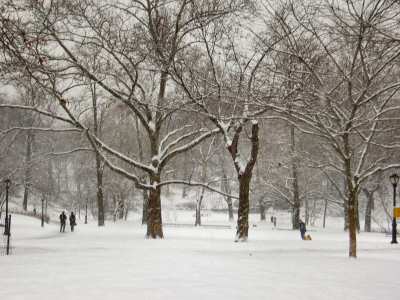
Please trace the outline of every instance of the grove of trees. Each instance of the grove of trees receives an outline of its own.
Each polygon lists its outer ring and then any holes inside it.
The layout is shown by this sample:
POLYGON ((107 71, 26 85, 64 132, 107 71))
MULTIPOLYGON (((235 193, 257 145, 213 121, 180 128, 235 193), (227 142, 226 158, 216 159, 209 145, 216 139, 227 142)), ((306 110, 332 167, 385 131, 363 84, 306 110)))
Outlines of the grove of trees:
POLYGON ((195 224, 201 225, 201 208, 205 192, 213 192, 224 199, 231 221, 233 217, 233 204, 237 202, 237 224, 236 241, 246 241, 249 235, 249 211, 256 206, 264 221, 266 207, 288 208, 292 214, 291 226, 297 230, 303 208, 306 222, 313 223, 319 213, 325 221, 328 210, 337 210, 344 218, 344 228, 349 232, 349 257, 357 257, 357 237, 361 215, 365 216, 364 229, 371 232, 374 208, 380 203, 386 218, 390 219, 390 207, 386 202, 387 175, 399 167, 400 123, 397 115, 400 109, 400 2, 393 0, 258 0, 120 0, 114 1, 88 0, 4 0, 0 6, 0 179, 13 178, 13 192, 23 191, 22 209, 27 210, 31 196, 46 197, 50 203, 61 202, 79 209, 88 204, 97 217, 98 225, 103 227, 107 217, 126 218, 135 198, 140 199, 147 238, 163 238, 162 206, 164 191, 173 186, 181 187, 185 198, 188 189, 201 189, 197 200, 195 224))

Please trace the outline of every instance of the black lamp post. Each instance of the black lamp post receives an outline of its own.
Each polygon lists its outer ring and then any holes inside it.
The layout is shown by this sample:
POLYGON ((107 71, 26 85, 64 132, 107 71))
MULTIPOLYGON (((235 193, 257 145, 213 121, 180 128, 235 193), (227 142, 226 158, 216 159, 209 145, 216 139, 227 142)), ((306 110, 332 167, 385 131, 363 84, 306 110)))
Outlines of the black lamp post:
POLYGON ((8 227, 9 223, 8 210, 8 205, 9 189, 11 184, 11 180, 10 179, 6 179, 5 181, 6 191, 6 209, 5 224, 5 228, 4 235, 8 235, 9 233, 8 227))
POLYGON ((391 243, 393 244, 397 244, 397 227, 396 218, 394 214, 394 209, 396 206, 396 191, 397 185, 399 181, 399 176, 395 173, 390 176, 390 180, 393 186, 393 211, 392 230, 392 239, 391 243))

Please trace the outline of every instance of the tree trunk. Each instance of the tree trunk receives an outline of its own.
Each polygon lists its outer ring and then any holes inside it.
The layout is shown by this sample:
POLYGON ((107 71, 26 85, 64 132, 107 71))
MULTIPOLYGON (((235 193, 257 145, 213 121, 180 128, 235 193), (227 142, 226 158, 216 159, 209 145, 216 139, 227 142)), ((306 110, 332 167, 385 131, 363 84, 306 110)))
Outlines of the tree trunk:
MULTIPOLYGON (((196 204, 196 215, 195 226, 201 226, 201 207, 204 196, 205 188, 203 187, 201 191, 201 194, 196 204)), ((204 183, 206 181, 207 177, 207 160, 203 160, 201 166, 202 167, 201 180, 204 183)))
MULTIPOLYGON (((48 195, 50 196, 54 199, 56 196, 56 192, 55 188, 56 184, 54 179, 53 164, 53 160, 50 156, 47 161, 47 172, 49 187, 48 195)), ((80 194, 79 195, 80 197, 80 194)))
MULTIPOLYGON (((149 180, 151 185, 156 187, 149 191, 149 196, 147 208, 147 232, 146 237, 154 239, 159 238, 163 238, 161 205, 161 187, 157 186, 160 181, 160 173, 162 172, 161 168, 158 173, 149 174, 149 180)), ((159 169, 159 161, 153 158, 158 156, 159 152, 159 139, 161 127, 159 120, 161 120, 162 113, 161 109, 157 109, 154 117, 151 121, 155 123, 154 127, 149 135, 150 145, 150 150, 152 157, 152 164, 155 169, 159 169)), ((157 107, 163 107, 168 78, 168 73, 162 69, 160 76, 159 91, 157 101, 157 107)))
POLYGON ((122 220, 124 218, 124 214, 125 210, 126 200, 124 195, 121 191, 120 194, 120 198, 118 210, 118 219, 122 220))
POLYGON ((57 165, 57 194, 56 192, 57 197, 59 197, 62 189, 61 184, 61 168, 60 164, 62 163, 58 162, 57 165))
MULTIPOLYGON (((188 163, 189 160, 188 157, 189 156, 188 153, 186 153, 184 154, 183 171, 183 179, 186 180, 187 180, 188 176, 189 176, 188 163)), ((183 185, 182 192, 182 198, 185 198, 187 195, 187 185, 183 185)))
POLYGON ((343 206, 344 208, 344 229, 346 232, 349 228, 349 213, 348 215, 349 210, 348 205, 349 207, 348 202, 348 200, 346 199, 345 198, 343 206))
MULTIPOLYGON (((223 155, 221 155, 221 160, 220 158, 221 163, 222 177, 221 186, 221 190, 222 190, 227 194, 231 195, 231 191, 230 184, 229 184, 225 169, 225 160, 223 155)), ((233 221, 234 220, 233 207, 232 198, 228 196, 224 196, 224 198, 228 206, 228 215, 229 221, 233 221)))
POLYGON ((196 203, 195 223, 195 226, 201 226, 201 208, 202 202, 204 195, 204 187, 200 196, 196 203))
POLYGON ((260 219, 261 221, 265 221, 266 219, 266 208, 262 197, 260 197, 259 202, 260 215, 260 219))
POLYGON ((201 206, 204 195, 204 189, 203 187, 202 192, 199 198, 196 202, 196 206, 195 221, 195 226, 201 226, 201 206))
POLYGON ((227 197, 228 199, 226 201, 228 205, 228 215, 229 221, 233 221, 234 219, 233 209, 233 205, 231 197, 227 197))
POLYGON ((236 128, 232 143, 228 147, 228 149, 234 162, 235 168, 238 175, 239 187, 239 202, 237 226, 236 241, 247 241, 248 237, 249 221, 249 198, 250 184, 252 176, 252 172, 257 160, 259 148, 259 141, 258 136, 259 128, 257 122, 253 122, 251 132, 251 145, 250 158, 244 168, 241 163, 241 159, 238 150, 238 145, 240 134, 243 128, 240 126, 236 128))
POLYGON ((147 189, 142 191, 143 196, 142 212, 142 225, 145 224, 147 224, 148 216, 148 206, 149 198, 147 189))
POLYGON ((81 181, 78 179, 80 179, 79 176, 77 181, 76 179, 76 185, 78 197, 78 217, 80 220, 81 216, 81 206, 82 194, 81 185, 81 181))
POLYGON ((298 179, 297 162, 295 156, 295 130, 294 126, 291 126, 290 130, 291 148, 290 146, 291 152, 291 156, 292 175, 293 183, 292 187, 293 191, 293 198, 292 219, 292 228, 295 229, 299 229, 300 213, 300 201, 299 192, 298 179))
POLYGON ((356 227, 359 234, 360 231, 360 220, 359 209, 358 196, 355 200, 355 211, 356 223, 356 227))
POLYGON ((103 167, 101 164, 101 160, 100 155, 96 153, 96 164, 97 184, 97 196, 98 216, 98 226, 104 226, 105 224, 104 202, 103 185, 103 167))
POLYGON ((125 205, 126 204, 124 208, 124 219, 126 222, 128 217, 130 206, 130 201, 129 196, 126 200, 126 201, 125 205))
MULTIPOLYGON (((162 188, 158 187, 149 191, 149 196, 148 207, 147 230, 147 238, 151 238, 154 239, 159 238, 163 238, 162 222, 161 207, 161 201, 160 197, 161 193, 161 189, 162 188)), ((156 177, 150 178, 151 185, 155 182, 159 182, 159 177, 155 176, 156 177)))
POLYGON ((349 192, 348 207, 349 231, 349 239, 350 243, 349 248, 349 256, 352 257, 356 258, 357 256, 357 244, 356 235, 357 229, 356 210, 357 196, 356 192, 352 191, 349 192))
POLYGON ((372 195, 368 195, 365 216, 364 231, 367 232, 371 232, 371 221, 372 207, 373 197, 372 195))
POLYGON ((365 214, 364 231, 367 232, 371 232, 372 211, 374 208, 374 194, 377 189, 375 189, 371 191, 368 191, 366 188, 362 190, 366 196, 367 200, 366 211, 365 209, 365 214))
POLYGON ((327 211, 328 201, 329 200, 325 199, 324 207, 323 222, 323 228, 325 228, 326 224, 326 219, 327 211))
MULTIPOLYGON (((103 185, 103 174, 104 168, 100 154, 96 153, 95 155, 96 165, 97 187, 97 195, 98 217, 98 226, 104 226, 105 222, 104 202, 103 185)), ((91 87, 92 98, 93 114, 93 130, 95 135, 99 137, 101 136, 101 123, 98 117, 97 100, 96 84, 92 84, 91 87)))
POLYGON ((117 197, 114 193, 113 198, 113 220, 114 224, 116 222, 117 208, 117 197))
POLYGON ((33 131, 29 130, 27 135, 26 144, 25 168, 24 181, 24 187, 23 206, 23 210, 27 212, 28 201, 30 188, 31 184, 32 168, 32 148, 34 140, 34 136, 33 131))
POLYGON ((249 192, 251 177, 251 173, 249 174, 244 174, 239 177, 239 204, 238 213, 237 226, 236 241, 245 241, 248 239, 249 217, 249 192))
MULTIPOLYGON (((260 215, 260 221, 265 221, 266 219, 266 206, 264 200, 266 194, 264 193, 260 193, 262 194, 258 196, 258 203, 260 215)), ((261 182, 260 169, 259 167, 256 167, 256 178, 255 183, 257 188, 258 186, 258 190, 261 186, 261 182)))
MULTIPOLYGON (((347 231, 349 228, 349 223, 348 206, 348 199, 344 199, 343 207, 344 211, 344 231, 347 231)), ((345 195, 348 194, 348 188, 346 180, 346 177, 344 180, 344 193, 345 195)))
POLYGON ((305 221, 306 225, 309 225, 310 217, 310 211, 308 199, 306 196, 304 199, 305 215, 305 221))
MULTIPOLYGON (((355 178, 353 178, 351 167, 351 163, 350 159, 344 160, 345 180, 345 186, 347 193, 347 206, 348 225, 349 239, 349 257, 356 258, 357 256, 357 241, 356 237, 357 231, 357 211, 356 213, 357 208, 358 186, 355 178)), ((345 134, 345 142, 346 140, 345 149, 345 153, 349 153, 348 146, 347 137, 345 134)))

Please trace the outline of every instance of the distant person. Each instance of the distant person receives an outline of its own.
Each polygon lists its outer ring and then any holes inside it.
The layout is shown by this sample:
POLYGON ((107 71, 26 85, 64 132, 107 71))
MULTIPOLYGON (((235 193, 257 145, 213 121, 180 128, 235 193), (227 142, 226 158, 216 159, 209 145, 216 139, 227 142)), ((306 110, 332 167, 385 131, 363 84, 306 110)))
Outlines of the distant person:
POLYGON ((274 217, 275 216, 271 216, 271 220, 270 218, 271 223, 273 223, 274 217))
POLYGON ((301 235, 302 240, 306 239, 305 238, 305 234, 307 230, 306 229, 306 225, 300 218, 299 223, 299 228, 301 235))
POLYGON ((276 227, 277 221, 277 219, 275 215, 273 218, 273 223, 274 227, 276 227))
POLYGON ((76 218, 73 212, 72 211, 69 217, 70 226, 71 228, 71 232, 75 231, 74 230, 74 226, 76 225, 76 218))
POLYGON ((65 229, 67 217, 64 211, 63 210, 59 217, 60 221, 60 232, 65 232, 65 229))
POLYGON ((33 209, 33 210, 33 213, 35 217, 37 213, 36 208, 33 209))

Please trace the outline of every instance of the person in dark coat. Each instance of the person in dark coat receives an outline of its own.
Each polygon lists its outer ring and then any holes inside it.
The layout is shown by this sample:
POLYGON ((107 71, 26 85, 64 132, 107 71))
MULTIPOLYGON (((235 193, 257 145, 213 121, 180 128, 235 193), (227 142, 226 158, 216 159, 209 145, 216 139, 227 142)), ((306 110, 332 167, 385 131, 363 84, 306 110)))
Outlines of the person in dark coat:
POLYGON ((60 221, 60 232, 65 232, 65 229, 67 217, 64 211, 63 210, 59 217, 60 221))
POLYGON ((76 224, 76 218, 73 212, 71 212, 69 219, 71 230, 72 233, 74 231, 74 227, 76 224))
POLYGON ((299 228, 301 235, 302 240, 306 239, 305 238, 306 229, 306 225, 300 218, 299 224, 299 228))

